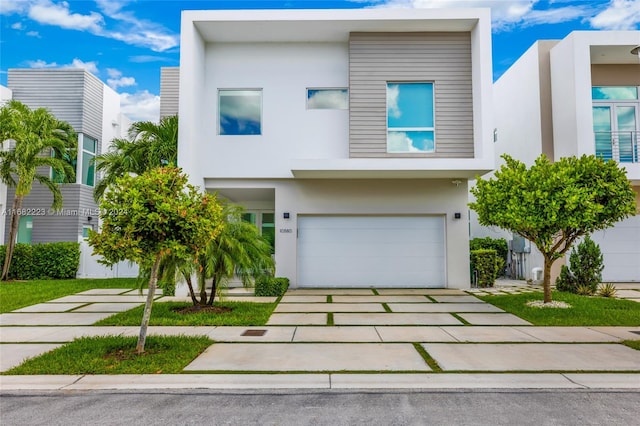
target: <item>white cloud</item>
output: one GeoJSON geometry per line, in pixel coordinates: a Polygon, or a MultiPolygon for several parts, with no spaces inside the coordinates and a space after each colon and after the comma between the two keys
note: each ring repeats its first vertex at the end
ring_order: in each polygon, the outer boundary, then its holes
{"type": "Polygon", "coordinates": [[[29,31],[25,34],[28,36],[40,38],[41,37],[39,33],[40,32],[34,31],[29,31]]]}
{"type": "Polygon", "coordinates": [[[33,4],[29,9],[28,16],[32,19],[39,23],[55,26],[68,29],[87,30],[95,33],[100,31],[104,23],[103,18],[100,14],[93,12],[87,15],[72,13],[69,8],[69,4],[65,2],[56,4],[47,0],[33,4]]]}
{"type": "Polygon", "coordinates": [[[1,0],[0,5],[0,14],[5,15],[17,14],[21,16],[26,16],[43,25],[50,25],[72,30],[86,31],[97,36],[113,39],[132,45],[149,48],[154,51],[164,51],[176,47],[179,43],[178,36],[160,24],[146,20],[139,19],[132,12],[122,11],[128,2],[109,0],[96,0],[101,12],[93,11],[86,14],[73,12],[69,3],[65,1],[49,0],[1,0]]]}
{"type": "Polygon", "coordinates": [[[107,68],[107,73],[108,75],[107,84],[116,91],[120,87],[125,87],[132,86],[136,85],[136,80],[132,77],[124,77],[121,71],[111,68],[107,68]]]}
{"type": "Polygon", "coordinates": [[[79,68],[84,69],[94,74],[98,74],[97,62],[93,61],[85,62],[79,59],[75,58],[74,58],[71,64],[65,65],[61,67],[64,68],[79,68]]]}
{"type": "Polygon", "coordinates": [[[399,85],[389,85],[387,89],[387,108],[388,112],[391,116],[395,118],[399,118],[402,114],[400,109],[398,105],[399,89],[399,85]]]}
{"type": "Polygon", "coordinates": [[[21,22],[17,22],[11,25],[12,30],[13,29],[18,30],[23,30],[24,28],[21,22]]]}
{"type": "Polygon", "coordinates": [[[334,89],[336,90],[328,89],[326,90],[320,90],[316,91],[308,98],[307,103],[309,109],[346,109],[348,106],[348,95],[346,90],[334,89]]]}
{"type": "MultiPolygon", "coordinates": [[[[586,2],[582,5],[570,5],[571,2],[549,1],[547,9],[535,9],[540,0],[381,0],[380,7],[428,8],[491,8],[492,20],[492,26],[495,31],[505,31],[517,26],[527,26],[558,23],[576,19],[581,19],[593,13],[593,7],[586,2]]],[[[636,0],[628,0],[631,2],[636,0]]]]}
{"type": "Polygon", "coordinates": [[[636,30],[640,25],[640,1],[636,0],[611,0],[606,9],[588,20],[593,28],[604,30],[636,30]]]}
{"type": "Polygon", "coordinates": [[[26,61],[26,65],[31,68],[58,68],[59,66],[56,62],[48,63],[46,61],[38,59],[39,60],[32,60],[26,61]]]}
{"type": "Polygon", "coordinates": [[[70,64],[60,65],[58,63],[54,62],[49,63],[43,60],[34,60],[26,61],[25,64],[31,68],[79,68],[84,69],[94,74],[98,74],[97,62],[91,61],[85,62],[75,57],[70,64]]]}
{"type": "Polygon", "coordinates": [[[120,95],[121,107],[122,113],[132,120],[135,121],[147,121],[158,122],[160,109],[160,97],[145,90],[130,94],[132,93],[121,93],[120,95]]]}
{"type": "Polygon", "coordinates": [[[27,1],[21,0],[2,0],[0,3],[0,15],[9,15],[15,13],[24,13],[29,5],[27,1]]]}

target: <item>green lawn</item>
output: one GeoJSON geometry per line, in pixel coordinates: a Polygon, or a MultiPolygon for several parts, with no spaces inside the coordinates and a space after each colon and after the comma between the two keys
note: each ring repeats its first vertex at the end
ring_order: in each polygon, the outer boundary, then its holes
{"type": "Polygon", "coordinates": [[[97,288],[136,288],[136,278],[112,278],[110,279],[84,279],[20,281],[0,282],[0,313],[2,313],[44,302],[86,290],[97,288]]]}
{"type": "MultiPolygon", "coordinates": [[[[149,325],[154,326],[258,326],[265,325],[277,304],[271,303],[231,302],[216,302],[215,307],[230,308],[229,312],[212,313],[208,312],[199,312],[186,314],[175,312],[173,309],[191,306],[191,303],[171,302],[157,302],[153,304],[149,325]]],[[[144,307],[135,308],[98,321],[95,325],[118,326],[136,326],[140,325],[144,307]]]]}
{"type": "Polygon", "coordinates": [[[622,342],[625,345],[629,347],[640,351],[640,340],[626,340],[622,342]]]}
{"type": "Polygon", "coordinates": [[[90,337],[77,339],[59,348],[29,360],[20,365],[9,370],[2,374],[15,375],[32,375],[63,374],[73,375],[96,374],[174,374],[181,373],[184,368],[188,364],[214,342],[207,337],[177,336],[149,336],[146,341],[144,354],[138,355],[134,352],[138,337],[105,336],[103,337],[90,337]]]}
{"type": "Polygon", "coordinates": [[[540,292],[508,295],[477,296],[481,299],[536,325],[549,326],[640,326],[640,303],[627,300],[597,297],[581,296],[569,293],[553,291],[553,300],[566,302],[573,307],[567,309],[553,308],[534,308],[526,305],[527,301],[542,300],[543,296],[540,292]]]}

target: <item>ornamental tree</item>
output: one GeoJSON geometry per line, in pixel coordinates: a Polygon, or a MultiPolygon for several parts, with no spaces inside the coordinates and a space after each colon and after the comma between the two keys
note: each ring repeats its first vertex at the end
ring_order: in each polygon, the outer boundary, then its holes
{"type": "Polygon", "coordinates": [[[577,239],[592,232],[610,227],[615,223],[636,213],[635,193],[626,177],[625,170],[613,161],[605,161],[594,156],[566,157],[552,164],[543,153],[529,169],[521,162],[505,154],[501,157],[507,162],[495,173],[495,177],[488,180],[478,178],[476,186],[470,190],[477,200],[468,205],[477,212],[479,223],[484,226],[496,226],[519,234],[533,242],[544,256],[544,303],[552,301],[550,275],[552,264],[566,253],[577,239]]]}
{"type": "Polygon", "coordinates": [[[136,349],[138,353],[144,352],[145,340],[161,262],[165,257],[197,262],[198,257],[205,249],[208,243],[216,238],[223,228],[222,209],[213,195],[200,193],[194,186],[187,184],[187,176],[181,173],[180,169],[173,167],[166,167],[151,170],[135,177],[127,175],[121,177],[105,192],[100,205],[100,217],[102,224],[100,232],[91,232],[89,238],[89,243],[93,248],[93,253],[103,257],[102,263],[109,265],[125,260],[132,261],[151,271],[146,302],[136,349]]]}

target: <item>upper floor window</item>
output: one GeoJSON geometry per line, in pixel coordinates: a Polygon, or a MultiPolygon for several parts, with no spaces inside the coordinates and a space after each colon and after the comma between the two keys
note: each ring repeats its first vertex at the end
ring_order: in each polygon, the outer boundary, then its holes
{"type": "Polygon", "coordinates": [[[82,137],[82,184],[90,186],[94,186],[95,182],[95,166],[94,161],[96,156],[97,146],[97,140],[83,134],[82,137]]]}
{"type": "Polygon", "coordinates": [[[592,89],[592,100],[639,100],[639,93],[638,87],[630,86],[593,86],[592,89]]]}
{"type": "Polygon", "coordinates": [[[434,84],[429,82],[409,82],[405,83],[389,82],[387,86],[387,153],[426,153],[435,151],[434,102],[434,84]]]}
{"type": "Polygon", "coordinates": [[[219,135],[260,135],[262,132],[261,120],[262,122],[262,90],[249,89],[245,90],[229,89],[220,89],[218,93],[219,101],[219,135]]]}
{"type": "Polygon", "coordinates": [[[335,89],[307,88],[307,109],[339,109],[344,110],[348,109],[348,89],[335,89]]]}

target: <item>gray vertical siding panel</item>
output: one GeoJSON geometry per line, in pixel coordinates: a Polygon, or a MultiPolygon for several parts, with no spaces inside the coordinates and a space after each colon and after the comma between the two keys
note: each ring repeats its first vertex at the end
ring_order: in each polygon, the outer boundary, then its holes
{"type": "Polygon", "coordinates": [[[351,33],[350,40],[350,158],[419,157],[452,158],[474,158],[473,127],[471,45],[470,33],[465,32],[445,32],[441,33],[351,33]],[[434,81],[436,152],[425,154],[394,154],[386,152],[386,84],[390,81],[434,81]]]}
{"type": "Polygon", "coordinates": [[[178,114],[179,96],[179,67],[162,67],[161,70],[160,95],[160,118],[178,114]]]}

